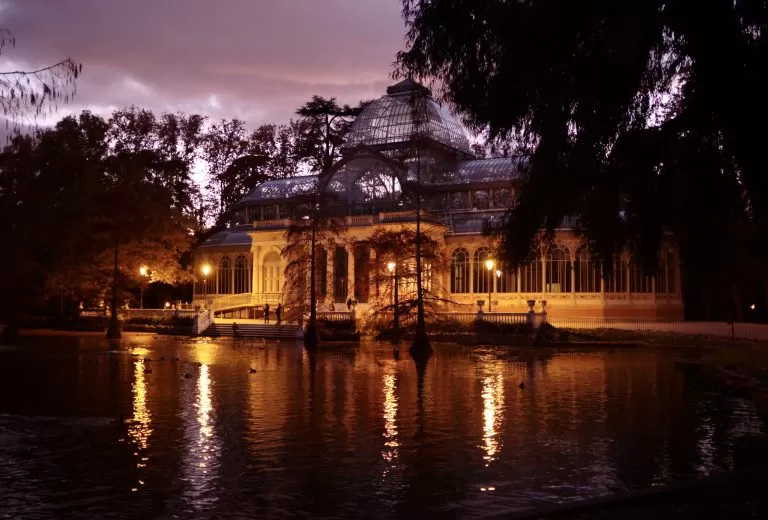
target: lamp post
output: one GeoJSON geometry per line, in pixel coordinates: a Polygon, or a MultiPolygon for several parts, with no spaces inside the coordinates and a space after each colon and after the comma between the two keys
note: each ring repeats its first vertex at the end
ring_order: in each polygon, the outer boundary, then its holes
{"type": "Polygon", "coordinates": [[[144,285],[144,281],[148,274],[148,268],[145,266],[141,266],[139,269],[139,273],[141,278],[140,281],[140,309],[143,309],[143,301],[144,285]]]}
{"type": "Polygon", "coordinates": [[[201,271],[203,275],[203,287],[204,305],[204,309],[207,308],[207,278],[211,271],[211,268],[209,264],[202,264],[201,271]]]}
{"type": "Polygon", "coordinates": [[[489,294],[488,303],[488,312],[491,313],[491,295],[493,287],[493,275],[492,273],[495,267],[495,263],[493,259],[487,259],[485,263],[487,269],[489,273],[488,282],[489,285],[488,290],[489,294]]]}
{"type": "Polygon", "coordinates": [[[396,342],[399,337],[399,309],[398,286],[398,276],[396,268],[397,266],[394,261],[390,261],[387,265],[389,272],[393,274],[393,282],[394,304],[393,311],[394,315],[393,326],[393,332],[396,342]]]}

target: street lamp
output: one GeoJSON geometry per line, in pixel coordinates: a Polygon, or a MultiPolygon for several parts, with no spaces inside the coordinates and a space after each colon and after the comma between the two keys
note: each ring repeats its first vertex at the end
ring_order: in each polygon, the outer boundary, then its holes
{"type": "Polygon", "coordinates": [[[491,313],[491,295],[493,287],[493,276],[492,272],[495,266],[495,263],[493,259],[487,259],[485,263],[487,269],[489,273],[488,280],[489,287],[488,288],[489,295],[488,302],[488,312],[491,313]]]}
{"type": "Polygon", "coordinates": [[[396,342],[399,336],[399,310],[398,287],[398,277],[396,269],[396,263],[393,261],[389,261],[387,265],[389,272],[393,274],[394,296],[394,308],[393,333],[396,342]]]}
{"type": "Polygon", "coordinates": [[[148,276],[148,268],[145,266],[141,266],[139,269],[139,273],[141,278],[140,283],[140,309],[143,309],[143,302],[144,282],[144,278],[148,276]]]}
{"type": "Polygon", "coordinates": [[[204,278],[203,281],[204,308],[207,307],[207,278],[211,271],[211,266],[207,263],[202,265],[201,270],[204,278]]]}

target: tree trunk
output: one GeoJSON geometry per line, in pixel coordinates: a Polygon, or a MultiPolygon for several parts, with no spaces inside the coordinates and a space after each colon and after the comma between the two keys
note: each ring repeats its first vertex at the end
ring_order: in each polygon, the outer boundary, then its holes
{"type": "Polygon", "coordinates": [[[107,339],[120,339],[121,335],[120,324],[118,318],[118,309],[117,311],[118,296],[117,292],[118,288],[118,280],[117,282],[119,271],[118,263],[119,255],[119,239],[115,239],[114,260],[114,264],[112,285],[111,314],[109,324],[106,335],[107,339]]]}
{"type": "Polygon", "coordinates": [[[9,301],[8,304],[6,316],[7,317],[5,327],[0,335],[0,344],[7,345],[12,345],[16,343],[19,335],[18,318],[17,305],[15,301],[9,301]]]}
{"type": "MultiPolygon", "coordinates": [[[[421,235],[421,186],[420,182],[421,166],[420,157],[421,143],[417,136],[417,160],[416,171],[417,175],[416,190],[416,235],[415,239],[417,296],[417,321],[415,333],[414,342],[410,350],[412,357],[426,358],[431,355],[432,349],[426,331],[424,308],[422,278],[421,235]]],[[[415,116],[413,121],[417,122],[415,116]]]]}
{"type": "Polygon", "coordinates": [[[319,346],[319,341],[317,331],[317,316],[316,293],[315,268],[316,262],[316,234],[317,224],[316,220],[317,216],[316,209],[314,209],[313,214],[312,223],[310,265],[310,313],[309,322],[304,337],[304,341],[305,347],[308,351],[313,352],[317,350],[319,346]]]}

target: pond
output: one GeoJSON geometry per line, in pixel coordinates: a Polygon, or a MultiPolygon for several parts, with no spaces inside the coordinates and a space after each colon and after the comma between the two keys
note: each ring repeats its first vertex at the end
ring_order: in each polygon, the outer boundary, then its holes
{"type": "Polygon", "coordinates": [[[388,344],[366,343],[358,347],[330,347],[310,358],[299,345],[268,342],[153,337],[136,335],[111,346],[99,337],[23,337],[19,347],[0,349],[0,516],[27,518],[481,518],[656,485],[733,468],[740,440],[763,435],[764,428],[751,403],[688,384],[675,369],[676,352],[631,349],[570,352],[438,345],[427,365],[418,367],[404,352],[398,358],[388,344]]]}

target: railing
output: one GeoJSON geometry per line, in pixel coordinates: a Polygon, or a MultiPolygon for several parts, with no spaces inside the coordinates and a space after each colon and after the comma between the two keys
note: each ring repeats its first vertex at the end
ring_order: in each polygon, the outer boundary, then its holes
{"type": "Polygon", "coordinates": [[[274,219],[272,220],[263,220],[253,221],[253,229],[284,229],[290,227],[291,221],[290,219],[274,219]]]}
{"type": "Polygon", "coordinates": [[[205,310],[196,314],[193,325],[193,333],[196,335],[200,335],[212,324],[213,320],[213,312],[205,310]]]}
{"type": "Polygon", "coordinates": [[[239,294],[235,294],[220,296],[212,300],[210,307],[214,311],[215,311],[238,306],[247,306],[252,304],[255,295],[252,293],[243,293],[239,294]]]}
{"type": "Polygon", "coordinates": [[[529,313],[512,313],[500,312],[498,313],[490,312],[488,313],[483,313],[481,319],[487,322],[501,324],[525,324],[529,322],[529,313]]]}
{"type": "MultiPolygon", "coordinates": [[[[172,317],[193,317],[197,314],[195,310],[187,309],[120,309],[117,316],[121,319],[142,318],[169,319],[172,317]]],[[[89,309],[80,312],[80,316],[85,317],[96,317],[109,316],[109,311],[89,309]]]]}
{"type": "Polygon", "coordinates": [[[357,226],[374,225],[374,215],[355,215],[353,216],[346,216],[346,224],[349,226],[357,226]]]}
{"type": "Polygon", "coordinates": [[[549,316],[548,321],[551,325],[559,328],[576,329],[613,329],[637,331],[674,332],[683,328],[685,323],[681,321],[658,321],[650,319],[599,317],[569,317],[549,316]]]}
{"type": "Polygon", "coordinates": [[[353,319],[353,313],[345,311],[317,311],[317,317],[319,320],[332,321],[347,321],[353,319]]]}
{"type": "MultiPolygon", "coordinates": [[[[431,318],[426,319],[429,321],[444,319],[455,321],[462,323],[471,323],[477,320],[500,324],[526,324],[530,321],[528,313],[484,313],[480,314],[476,312],[442,312],[440,313],[433,313],[431,318]]],[[[399,320],[403,325],[407,325],[416,321],[416,315],[414,311],[410,313],[400,316],[399,320]]],[[[391,312],[387,314],[387,319],[391,320],[391,312]]],[[[538,312],[537,316],[541,315],[538,312]]]]}

